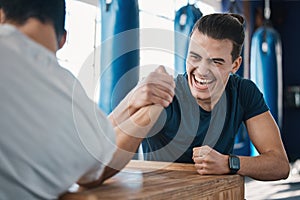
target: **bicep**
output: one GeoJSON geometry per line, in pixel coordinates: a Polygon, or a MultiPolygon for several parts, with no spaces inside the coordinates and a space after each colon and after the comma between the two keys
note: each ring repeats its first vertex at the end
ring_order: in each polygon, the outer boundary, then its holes
{"type": "Polygon", "coordinates": [[[281,140],[280,132],[278,127],[270,112],[271,111],[267,111],[263,113],[253,117],[249,119],[245,122],[249,136],[254,145],[260,154],[270,151],[276,151],[284,148],[283,147],[281,140]]]}

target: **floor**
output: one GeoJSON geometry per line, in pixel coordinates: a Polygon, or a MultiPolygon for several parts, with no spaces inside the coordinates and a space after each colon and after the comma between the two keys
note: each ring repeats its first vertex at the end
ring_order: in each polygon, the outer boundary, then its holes
{"type": "Polygon", "coordinates": [[[286,180],[274,181],[262,182],[264,181],[256,181],[250,178],[246,177],[245,180],[245,199],[248,200],[300,200],[300,160],[295,161],[297,162],[291,164],[291,171],[290,175],[286,180]]]}

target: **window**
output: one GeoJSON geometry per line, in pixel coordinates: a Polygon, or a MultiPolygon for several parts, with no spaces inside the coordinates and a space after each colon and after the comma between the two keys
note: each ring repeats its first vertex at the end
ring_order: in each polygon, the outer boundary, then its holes
{"type": "MultiPolygon", "coordinates": [[[[98,102],[99,88],[99,82],[98,80],[100,72],[100,54],[99,49],[101,41],[101,30],[100,32],[101,21],[100,10],[97,5],[98,1],[86,0],[79,1],[73,0],[66,0],[66,29],[68,32],[67,40],[65,46],[56,53],[60,64],[79,78],[91,99],[98,102]]],[[[175,12],[181,7],[187,4],[187,0],[139,0],[141,37],[140,62],[141,69],[140,74],[141,78],[145,76],[151,71],[152,71],[160,64],[165,65],[169,73],[173,75],[174,58],[173,54],[174,48],[174,42],[172,33],[174,25],[175,12]],[[169,41],[170,45],[166,48],[156,48],[155,46],[152,48],[143,48],[143,41],[148,40],[147,36],[142,31],[146,28],[162,29],[166,33],[170,35],[169,41]]],[[[204,15],[215,12],[212,7],[200,1],[196,1],[196,4],[204,15]]]]}

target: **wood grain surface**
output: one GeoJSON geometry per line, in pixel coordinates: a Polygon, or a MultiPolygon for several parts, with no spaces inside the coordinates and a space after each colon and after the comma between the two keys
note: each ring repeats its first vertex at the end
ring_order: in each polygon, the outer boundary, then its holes
{"type": "Polygon", "coordinates": [[[61,199],[64,200],[113,200],[136,199],[160,199],[164,200],[169,199],[179,199],[224,200],[244,200],[244,178],[238,175],[227,175],[201,176],[196,171],[193,164],[172,163],[164,162],[144,161],[132,160],[121,172],[110,179],[104,182],[104,184],[96,188],[79,192],[65,194],[61,199]]]}

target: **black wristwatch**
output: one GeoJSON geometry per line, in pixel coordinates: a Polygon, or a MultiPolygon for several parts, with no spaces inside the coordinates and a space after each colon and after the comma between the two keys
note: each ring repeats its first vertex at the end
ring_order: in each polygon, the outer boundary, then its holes
{"type": "Polygon", "coordinates": [[[229,164],[230,174],[236,174],[240,168],[240,161],[239,157],[230,154],[229,157],[229,162],[228,162],[229,164]]]}

